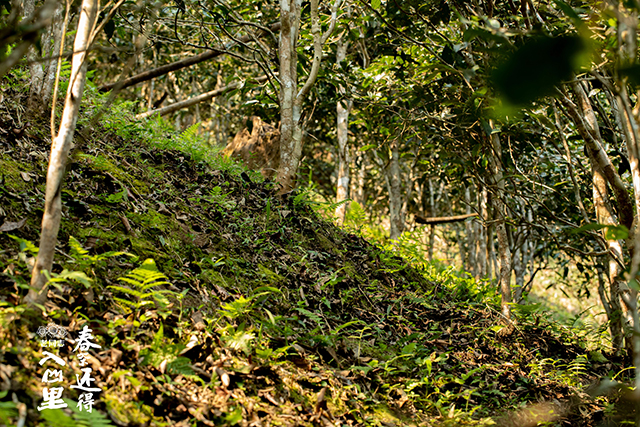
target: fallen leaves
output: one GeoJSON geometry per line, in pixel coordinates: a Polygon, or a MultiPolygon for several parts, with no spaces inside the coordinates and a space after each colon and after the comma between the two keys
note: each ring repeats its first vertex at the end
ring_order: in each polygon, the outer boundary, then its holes
{"type": "Polygon", "coordinates": [[[1,225],[0,226],[0,232],[7,232],[16,230],[22,228],[26,223],[27,219],[23,217],[23,219],[17,222],[14,222],[6,221],[1,225]]]}

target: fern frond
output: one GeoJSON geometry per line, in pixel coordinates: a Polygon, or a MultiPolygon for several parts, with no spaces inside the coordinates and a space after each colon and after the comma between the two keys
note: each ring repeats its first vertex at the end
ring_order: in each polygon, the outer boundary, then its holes
{"type": "Polygon", "coordinates": [[[194,124],[187,128],[180,136],[180,138],[186,141],[192,141],[197,138],[197,133],[200,123],[194,123],[194,124]]]}
{"type": "Polygon", "coordinates": [[[176,293],[169,290],[156,288],[160,285],[171,285],[166,276],[158,270],[153,259],[146,259],[143,264],[118,280],[129,286],[114,285],[110,285],[109,288],[129,296],[129,300],[121,297],[113,298],[125,306],[137,309],[155,303],[161,311],[167,308],[169,303],[165,295],[171,295],[176,293]]]}
{"type": "Polygon", "coordinates": [[[75,426],[82,427],[113,427],[109,418],[94,408],[89,413],[85,410],[81,411],[78,407],[78,403],[69,399],[64,399],[73,413],[73,418],[76,422],[75,426]]]}

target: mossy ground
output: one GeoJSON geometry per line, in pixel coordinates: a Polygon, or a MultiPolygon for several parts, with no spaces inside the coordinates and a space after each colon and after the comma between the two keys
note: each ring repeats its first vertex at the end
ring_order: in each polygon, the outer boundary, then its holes
{"type": "MultiPolygon", "coordinates": [[[[277,198],[274,184],[260,181],[237,166],[216,168],[217,160],[197,159],[181,148],[179,133],[150,141],[132,122],[107,116],[102,123],[83,128],[65,178],[59,252],[52,272],[81,271],[92,281],[90,286],[68,279],[50,290],[45,318],[30,316],[20,302],[26,293],[30,252],[8,235],[37,243],[42,212],[49,130],[43,120],[33,120],[25,133],[16,132],[21,93],[8,90],[4,95],[13,99],[0,109],[0,204],[4,222],[27,221],[21,228],[0,234],[0,350],[0,375],[5,402],[26,404],[28,422],[35,426],[53,423],[35,409],[41,400],[41,349],[33,334],[37,326],[52,321],[76,332],[83,323],[91,326],[101,347],[91,362],[102,390],[96,408],[118,425],[535,425],[541,419],[560,425],[593,425],[617,415],[604,398],[593,399],[584,393],[586,385],[619,368],[606,360],[596,360],[567,333],[545,322],[542,314],[522,316],[517,327],[505,322],[497,310],[493,291],[471,289],[469,282],[449,277],[447,283],[370,243],[323,220],[309,207],[304,192],[277,198]],[[150,257],[169,282],[150,289],[149,295],[135,297],[118,289],[121,278],[150,257]],[[535,422],[514,410],[542,402],[551,402],[535,422]],[[70,237],[77,238],[83,248],[75,248],[70,237]]],[[[70,338],[59,354],[68,357],[73,346],[70,338]]],[[[17,423],[17,411],[0,423],[17,423]]],[[[73,367],[66,367],[65,378],[75,378],[73,367]]],[[[79,418],[61,413],[67,425],[79,418]]],[[[67,387],[65,397],[78,397],[67,387]]]]}

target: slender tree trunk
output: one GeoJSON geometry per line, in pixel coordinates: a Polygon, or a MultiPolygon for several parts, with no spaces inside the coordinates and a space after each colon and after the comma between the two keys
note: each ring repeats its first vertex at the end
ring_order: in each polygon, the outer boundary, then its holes
{"type": "MultiPolygon", "coordinates": [[[[351,99],[340,99],[337,103],[337,131],[338,153],[338,168],[337,181],[336,202],[340,203],[336,208],[335,214],[339,224],[343,224],[348,207],[346,201],[349,196],[348,192],[349,188],[350,174],[349,168],[350,162],[348,142],[348,126],[349,114],[352,104],[351,99]]],[[[345,60],[348,46],[348,41],[344,34],[337,43],[336,61],[338,65],[345,60]]],[[[340,86],[338,90],[343,97],[345,93],[345,88],[340,86]]]]}
{"type": "MultiPolygon", "coordinates": [[[[612,308],[610,321],[611,329],[615,331],[616,340],[612,342],[613,346],[622,344],[617,337],[623,326],[621,316],[622,312],[626,311],[626,324],[628,344],[631,344],[631,333],[633,326],[632,316],[627,310],[623,310],[620,303],[621,293],[626,286],[622,281],[623,263],[623,251],[621,242],[616,240],[608,240],[604,239],[609,253],[609,263],[608,276],[610,288],[610,304],[612,308]]],[[[586,146],[593,172],[593,197],[597,224],[618,225],[609,201],[609,192],[605,175],[596,158],[596,154],[591,147],[586,146]]],[[[595,114],[585,91],[580,83],[575,83],[573,87],[579,107],[582,113],[586,129],[598,143],[602,146],[602,139],[595,114]]],[[[614,347],[614,352],[619,352],[622,347],[614,347]]]]}
{"type": "Polygon", "coordinates": [[[302,154],[303,136],[304,130],[301,121],[302,106],[305,99],[314,84],[319,72],[322,55],[322,47],[333,31],[337,17],[337,12],[342,0],[335,0],[332,11],[329,27],[323,36],[318,11],[319,0],[310,0],[311,33],[313,38],[314,54],[309,74],[302,88],[298,92],[297,57],[297,44],[299,32],[302,4],[302,0],[280,0],[281,19],[280,24],[279,61],[280,95],[281,118],[280,161],[277,176],[277,181],[281,186],[279,194],[287,193],[295,187],[296,176],[302,154]]]}
{"type": "MultiPolygon", "coordinates": [[[[34,45],[32,48],[28,50],[27,57],[29,64],[28,66],[30,74],[29,95],[27,103],[28,109],[33,111],[39,107],[42,108],[41,104],[42,100],[41,95],[41,91],[44,74],[38,53],[34,45]]],[[[23,7],[25,17],[33,17],[35,10],[35,0],[24,0],[23,7]]]]}
{"type": "Polygon", "coordinates": [[[487,217],[490,225],[486,228],[486,238],[487,242],[486,246],[487,250],[487,266],[486,277],[498,280],[497,273],[499,269],[497,265],[498,263],[496,256],[494,241],[495,241],[494,236],[495,228],[493,223],[494,217],[494,210],[492,204],[493,202],[491,193],[487,193],[487,209],[488,213],[487,217]]]}
{"type": "Polygon", "coordinates": [[[47,280],[42,271],[51,271],[56,242],[61,220],[61,193],[65,168],[77,121],[79,108],[85,83],[87,67],[86,57],[90,35],[95,25],[98,8],[98,0],[83,0],[76,34],[70,79],[63,113],[58,135],[53,141],[47,175],[45,202],[45,209],[42,222],[42,228],[38,255],[32,274],[31,284],[32,288],[26,298],[27,302],[31,304],[41,304],[46,300],[47,290],[45,286],[47,280]]]}
{"type": "Polygon", "coordinates": [[[354,168],[356,172],[355,180],[352,180],[351,191],[352,198],[354,202],[358,203],[362,207],[364,207],[365,201],[365,197],[364,190],[366,175],[366,167],[368,159],[366,153],[357,153],[353,156],[356,160],[354,163],[354,168]]]}
{"type": "MultiPolygon", "coordinates": [[[[638,122],[639,118],[638,104],[633,105],[627,90],[628,77],[622,77],[617,75],[617,90],[608,90],[615,95],[615,104],[614,112],[626,143],[634,190],[635,202],[635,216],[627,243],[631,257],[630,278],[636,277],[640,263],[640,231],[638,227],[640,219],[640,139],[638,122]]],[[[626,347],[633,355],[633,359],[636,370],[635,386],[636,392],[640,394],[640,325],[638,313],[638,292],[620,281],[618,285],[620,297],[623,301],[622,308],[627,329],[625,333],[627,340],[626,347]],[[633,329],[628,331],[630,323],[633,329]]],[[[637,10],[623,10],[621,3],[616,2],[618,50],[618,68],[634,65],[637,57],[638,17],[637,10]]],[[[640,406],[636,407],[636,425],[640,425],[640,406]]],[[[636,395],[636,401],[640,402],[640,398],[636,395]]]]}
{"type": "Polygon", "coordinates": [[[296,149],[297,142],[302,142],[301,128],[299,130],[300,110],[294,111],[298,81],[297,76],[297,56],[296,49],[300,22],[301,6],[301,0],[280,0],[281,24],[279,47],[280,68],[279,75],[281,86],[280,93],[281,121],[280,126],[281,136],[280,149],[281,155],[278,181],[285,192],[293,189],[293,179],[298,167],[299,156],[296,149]]]}
{"type": "Polygon", "coordinates": [[[394,140],[391,144],[390,150],[391,152],[391,158],[386,172],[388,179],[387,179],[389,195],[390,229],[390,240],[398,240],[404,229],[404,224],[402,212],[402,205],[401,182],[399,158],[399,152],[398,141],[394,140]]]}
{"type": "MultiPolygon", "coordinates": [[[[472,274],[474,276],[476,276],[476,264],[475,249],[476,245],[475,234],[475,225],[477,220],[465,222],[465,230],[467,238],[467,250],[465,270],[472,274]]],[[[471,214],[471,194],[469,186],[465,186],[465,192],[466,214],[471,214]]]]}
{"type": "MultiPolygon", "coordinates": [[[[503,201],[505,193],[505,185],[503,177],[501,160],[502,156],[501,141],[498,133],[494,133],[490,135],[492,147],[492,154],[491,158],[493,177],[493,184],[497,187],[492,199],[495,211],[496,220],[495,225],[498,243],[499,261],[500,267],[499,274],[497,274],[501,297],[502,313],[506,318],[510,318],[510,305],[512,301],[512,295],[510,282],[511,278],[511,256],[506,228],[506,208],[503,201]]],[[[494,126],[490,123],[491,129],[494,126]]]]}
{"type": "Polygon", "coordinates": [[[65,10],[61,5],[57,5],[54,13],[51,27],[46,45],[47,49],[46,51],[50,58],[46,63],[43,83],[42,84],[41,94],[43,105],[47,105],[51,102],[57,71],[58,56],[59,56],[64,35],[63,33],[65,15],[65,10]]]}
{"type": "Polygon", "coordinates": [[[524,280],[525,266],[522,261],[523,256],[522,252],[523,250],[522,245],[517,245],[517,241],[515,246],[514,244],[513,259],[513,270],[515,278],[514,302],[519,303],[522,297],[523,290],[524,286],[524,280]]]}
{"type": "MultiPolygon", "coordinates": [[[[427,182],[429,191],[429,216],[432,217],[436,216],[435,196],[434,192],[435,192],[432,179],[428,178],[427,182]]],[[[429,232],[428,255],[428,261],[431,262],[433,258],[434,245],[435,241],[435,225],[430,223],[429,228],[429,232]]]]}
{"type": "Polygon", "coordinates": [[[479,224],[477,236],[478,236],[478,254],[476,258],[478,262],[478,278],[485,278],[487,275],[487,266],[490,261],[487,257],[488,252],[487,249],[487,235],[489,219],[487,208],[487,189],[483,186],[479,191],[478,197],[480,198],[480,211],[483,221],[479,224]]]}

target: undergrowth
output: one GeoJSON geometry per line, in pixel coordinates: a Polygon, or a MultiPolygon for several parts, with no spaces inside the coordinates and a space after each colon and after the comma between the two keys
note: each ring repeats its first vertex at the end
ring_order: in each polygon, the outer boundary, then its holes
{"type": "MultiPolygon", "coordinates": [[[[26,218],[25,226],[0,235],[0,373],[11,372],[7,393],[0,395],[0,422],[16,424],[23,415],[32,425],[177,425],[320,424],[370,426],[393,425],[518,425],[518,409],[543,402],[563,402],[552,422],[592,426],[616,400],[604,396],[594,401],[583,392],[598,376],[615,375],[619,367],[582,346],[582,341],[570,330],[549,321],[535,305],[515,310],[517,324],[502,319],[494,286],[438,262],[428,262],[409,237],[392,246],[382,241],[371,245],[354,209],[350,228],[340,229],[321,218],[308,190],[277,198],[274,186],[249,172],[250,179],[238,177],[245,170],[198,140],[197,125],[176,133],[162,118],[139,123],[132,119],[130,103],[114,103],[95,124],[90,120],[107,99],[89,89],[78,145],[62,194],[64,215],[45,317],[29,317],[22,300],[27,291],[39,230],[44,179],[45,160],[29,153],[46,150],[47,128],[36,129],[33,137],[2,141],[0,165],[6,174],[0,204],[10,220],[26,218]],[[34,409],[42,399],[39,343],[28,336],[49,320],[74,331],[83,325],[90,325],[102,350],[93,356],[101,391],[93,415],[81,414],[71,408],[46,415],[34,409]],[[33,174],[30,183],[21,178],[21,172],[33,174]]],[[[7,128],[14,119],[16,99],[0,108],[0,128],[7,128]]],[[[64,367],[65,378],[75,378],[75,366],[64,367]]],[[[69,355],[73,342],[66,342],[59,355],[69,355]]],[[[69,389],[65,397],[77,398],[69,389]]]]}

